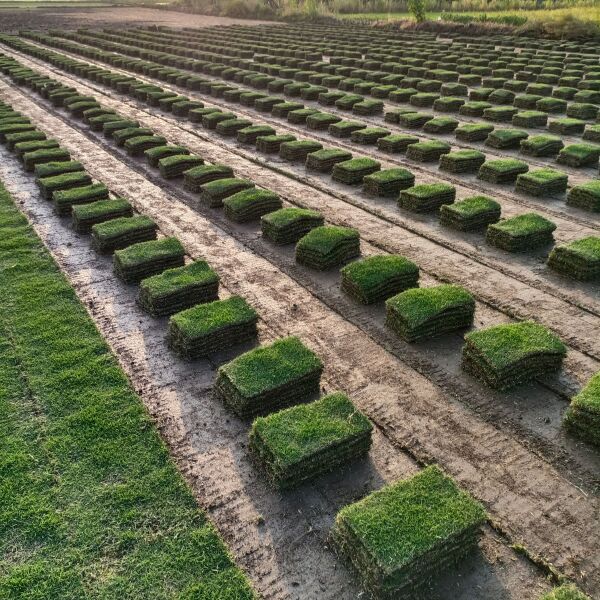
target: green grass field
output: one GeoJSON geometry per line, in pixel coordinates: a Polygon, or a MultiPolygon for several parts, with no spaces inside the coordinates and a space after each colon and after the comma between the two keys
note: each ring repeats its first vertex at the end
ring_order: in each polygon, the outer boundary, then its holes
{"type": "Polygon", "coordinates": [[[0,598],[79,600],[83,598],[158,599],[249,600],[254,597],[244,575],[235,567],[224,546],[174,466],[145,409],[67,281],[4,188],[0,185],[0,494],[0,598]]]}

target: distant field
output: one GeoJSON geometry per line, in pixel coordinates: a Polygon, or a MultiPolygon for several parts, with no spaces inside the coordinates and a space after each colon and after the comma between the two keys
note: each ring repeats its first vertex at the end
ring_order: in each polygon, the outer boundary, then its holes
{"type": "Polygon", "coordinates": [[[136,0],[44,0],[0,0],[0,10],[13,9],[26,9],[48,7],[72,7],[97,8],[110,7],[116,5],[121,5],[142,4],[146,5],[155,3],[155,0],[144,0],[143,2],[136,0]]]}

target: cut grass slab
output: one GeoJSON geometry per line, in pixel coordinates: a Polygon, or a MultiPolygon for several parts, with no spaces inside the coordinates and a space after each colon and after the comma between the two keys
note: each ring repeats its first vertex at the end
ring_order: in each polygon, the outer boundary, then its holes
{"type": "Polygon", "coordinates": [[[333,180],[349,185],[354,185],[362,183],[364,177],[381,170],[381,163],[371,158],[362,157],[356,158],[334,164],[332,175],[333,180]]]}
{"type": "Polygon", "coordinates": [[[213,164],[215,165],[205,165],[197,166],[187,170],[183,173],[184,179],[184,188],[189,191],[197,193],[201,192],[203,185],[212,181],[229,178],[233,178],[233,169],[225,165],[213,164]]]}
{"type": "Polygon", "coordinates": [[[119,278],[126,283],[137,283],[143,279],[157,274],[167,269],[183,266],[184,262],[185,251],[178,239],[171,237],[134,244],[124,249],[115,251],[113,258],[114,271],[119,278]]]}
{"type": "Polygon", "coordinates": [[[358,129],[352,132],[350,137],[352,142],[365,145],[374,144],[381,138],[391,134],[390,130],[380,127],[364,127],[366,128],[358,129]]]}
{"type": "Polygon", "coordinates": [[[596,446],[600,446],[600,372],[597,372],[590,380],[580,393],[573,397],[564,418],[563,422],[568,431],[574,435],[596,446]]]}
{"type": "Polygon", "coordinates": [[[543,595],[539,600],[591,600],[591,598],[582,592],[573,584],[564,584],[543,595]]]}
{"type": "Polygon", "coordinates": [[[321,360],[296,337],[287,337],[268,345],[257,348],[243,354],[219,368],[215,387],[227,406],[238,416],[245,419],[267,414],[284,407],[302,403],[319,393],[320,379],[323,368],[321,360]]]}
{"type": "Polygon", "coordinates": [[[516,190],[534,196],[547,196],[560,195],[566,193],[568,182],[568,174],[548,168],[542,168],[518,176],[516,183],[516,190]]]}
{"type": "Polygon", "coordinates": [[[600,237],[596,236],[585,237],[566,244],[562,244],[555,247],[550,254],[547,263],[549,267],[569,277],[586,281],[596,281],[600,280],[600,237]]]}
{"type": "Polygon", "coordinates": [[[529,165],[522,161],[510,158],[486,161],[480,168],[478,174],[478,178],[486,182],[498,184],[514,183],[519,175],[525,173],[529,170],[529,165]]]}
{"type": "Polygon", "coordinates": [[[410,144],[407,148],[406,153],[407,158],[420,162],[431,162],[438,161],[442,155],[451,152],[451,148],[450,144],[437,140],[429,140],[427,141],[422,141],[414,144],[410,144]]]}
{"type": "Polygon", "coordinates": [[[396,197],[401,190],[409,188],[414,185],[415,177],[413,173],[406,169],[398,167],[379,171],[367,176],[363,178],[363,192],[371,196],[386,197],[396,197]]]}
{"type": "Polygon", "coordinates": [[[412,212],[422,213],[435,211],[445,204],[452,204],[456,196],[456,188],[450,184],[442,183],[437,183],[433,184],[419,184],[401,191],[398,201],[399,207],[412,212]]]}
{"type": "Polygon", "coordinates": [[[115,198],[113,199],[97,201],[87,204],[72,206],[73,229],[79,233],[89,233],[93,225],[101,223],[105,221],[122,217],[129,217],[133,215],[133,211],[129,202],[122,198],[115,198]]]}
{"type": "Polygon", "coordinates": [[[47,200],[51,200],[54,192],[61,190],[65,190],[92,184],[92,178],[84,171],[76,171],[74,172],[61,174],[37,179],[37,184],[43,196],[47,200]]]}
{"type": "Polygon", "coordinates": [[[570,189],[568,194],[566,203],[569,205],[593,212],[600,212],[600,181],[596,180],[592,180],[585,183],[577,185],[570,189]]]}
{"type": "Polygon", "coordinates": [[[343,508],[337,515],[332,532],[333,542],[340,552],[347,557],[359,573],[365,586],[375,598],[393,598],[414,594],[436,574],[458,564],[463,557],[474,549],[482,526],[486,520],[485,509],[436,466],[430,466],[412,477],[389,485],[359,501],[343,508]]]}
{"type": "Polygon", "coordinates": [[[144,215],[138,215],[129,217],[121,217],[100,223],[94,225],[91,230],[92,236],[92,245],[97,252],[105,254],[109,254],[119,249],[125,248],[135,243],[143,242],[156,239],[157,226],[153,219],[144,215]]]}
{"type": "Polygon", "coordinates": [[[264,215],[282,208],[282,202],[278,195],[269,190],[254,188],[250,188],[227,197],[223,202],[225,216],[229,219],[237,223],[244,223],[259,219],[264,215]]]}
{"type": "Polygon", "coordinates": [[[323,271],[343,264],[360,255],[360,240],[358,231],[351,228],[336,226],[321,226],[313,229],[299,240],[296,246],[295,256],[298,263],[313,269],[323,271]]]}
{"type": "Polygon", "coordinates": [[[539,157],[548,157],[557,155],[564,146],[562,139],[558,136],[542,134],[530,137],[521,141],[520,144],[520,150],[522,154],[539,157]]]}
{"type": "Polygon", "coordinates": [[[542,325],[531,321],[518,322],[520,323],[502,324],[466,334],[462,357],[462,366],[464,370],[478,378],[494,389],[507,390],[542,376],[556,374],[560,369],[566,353],[566,348],[559,338],[542,325]]]}
{"type": "Polygon", "coordinates": [[[248,180],[230,177],[213,180],[200,186],[200,190],[199,203],[210,208],[215,208],[222,207],[224,199],[234,194],[254,187],[254,183],[248,180]]]}
{"type": "Polygon", "coordinates": [[[57,215],[62,216],[70,215],[72,207],[76,205],[89,203],[109,198],[109,189],[102,183],[97,183],[63,190],[55,191],[52,196],[54,209],[57,215]]]}
{"type": "Polygon", "coordinates": [[[485,228],[490,224],[495,223],[500,219],[501,211],[501,205],[496,201],[486,196],[473,196],[454,203],[440,206],[440,225],[447,226],[462,231],[474,231],[485,228]]]}
{"type": "Polygon", "coordinates": [[[155,168],[158,168],[160,160],[169,156],[184,155],[189,155],[190,151],[186,148],[182,146],[170,145],[164,145],[151,148],[145,151],[144,154],[149,165],[155,168]]]}
{"type": "Polygon", "coordinates": [[[141,136],[130,137],[126,140],[123,145],[128,155],[133,156],[142,156],[148,149],[165,145],[167,142],[166,138],[156,135],[139,135],[141,136]]]}
{"type": "Polygon", "coordinates": [[[167,179],[171,179],[180,177],[187,171],[196,167],[201,166],[204,162],[201,157],[187,153],[183,154],[176,154],[159,159],[158,164],[160,175],[167,179]]]}
{"type": "Polygon", "coordinates": [[[410,145],[417,143],[421,140],[417,137],[405,134],[392,134],[378,139],[377,144],[379,150],[390,153],[398,153],[405,152],[410,145]]]}
{"type": "Polygon", "coordinates": [[[295,243],[312,229],[322,226],[324,222],[323,216],[317,211],[293,207],[287,207],[267,214],[261,218],[261,226],[262,234],[265,238],[274,243],[280,245],[295,243]]]}
{"type": "Polygon", "coordinates": [[[485,141],[485,145],[498,149],[515,149],[520,147],[522,141],[526,139],[529,135],[526,131],[515,129],[496,129],[487,136],[485,141]]]}
{"type": "Polygon", "coordinates": [[[453,173],[468,173],[477,172],[486,159],[485,154],[476,150],[469,150],[465,149],[447,153],[441,155],[439,165],[441,170],[453,173]]]}
{"type": "Polygon", "coordinates": [[[32,152],[25,153],[22,157],[25,170],[29,172],[33,172],[36,166],[39,165],[51,162],[59,162],[70,161],[70,155],[69,151],[59,147],[59,148],[42,149],[32,152]]]}
{"type": "Polygon", "coordinates": [[[352,154],[349,152],[341,149],[333,148],[323,148],[307,155],[305,165],[307,169],[324,173],[330,173],[333,169],[334,165],[340,162],[346,161],[352,159],[352,154]]]}
{"type": "Polygon", "coordinates": [[[356,409],[347,396],[342,393],[333,393],[309,404],[301,404],[264,417],[258,418],[253,422],[249,437],[249,448],[257,461],[263,468],[272,484],[281,489],[290,488],[367,454],[371,445],[372,425],[368,419],[356,409]]]}
{"type": "Polygon", "coordinates": [[[597,168],[600,157],[600,146],[596,145],[581,143],[576,144],[572,144],[563,148],[560,152],[557,158],[558,163],[573,167],[593,167],[597,168]]]}
{"type": "Polygon", "coordinates": [[[279,153],[280,148],[283,143],[295,141],[296,137],[290,134],[282,134],[278,135],[259,136],[256,140],[256,148],[259,152],[270,153],[279,153]]]}
{"type": "Polygon", "coordinates": [[[554,223],[536,213],[525,213],[493,224],[488,227],[486,235],[486,240],[489,244],[510,252],[525,252],[553,244],[553,233],[556,228],[554,223]]]}

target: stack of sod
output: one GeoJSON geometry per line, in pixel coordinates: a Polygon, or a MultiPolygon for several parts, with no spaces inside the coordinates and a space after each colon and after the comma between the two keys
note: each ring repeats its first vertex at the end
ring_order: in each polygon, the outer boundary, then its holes
{"type": "Polygon", "coordinates": [[[439,160],[442,155],[451,152],[451,146],[447,143],[436,140],[429,140],[409,145],[406,152],[407,158],[421,162],[430,162],[439,160]]]}
{"type": "Polygon", "coordinates": [[[192,192],[200,192],[203,184],[220,179],[231,178],[233,175],[233,171],[229,166],[214,164],[216,165],[203,165],[195,167],[184,172],[184,188],[192,192]]]}
{"type": "Polygon", "coordinates": [[[423,130],[428,133],[435,134],[446,134],[451,133],[459,126],[459,121],[450,117],[442,117],[436,117],[430,120],[424,124],[423,130]]]}
{"type": "Polygon", "coordinates": [[[256,144],[256,142],[259,137],[274,136],[276,133],[275,129],[266,125],[256,125],[240,129],[237,133],[237,138],[238,142],[246,144],[256,144]]]}
{"type": "MultiPolygon", "coordinates": [[[[236,114],[229,112],[218,112],[211,111],[203,114],[201,121],[203,127],[210,130],[214,130],[219,122],[223,121],[236,119],[236,114]]],[[[205,109],[199,109],[202,110],[207,110],[205,109]]]]}
{"type": "Polygon", "coordinates": [[[170,315],[199,304],[215,301],[218,297],[219,277],[204,260],[198,260],[185,266],[166,270],[160,274],[141,280],[137,301],[144,310],[155,317],[170,315]]]}
{"type": "Polygon", "coordinates": [[[519,148],[522,141],[528,137],[528,133],[522,130],[510,129],[493,130],[486,138],[485,143],[488,146],[499,149],[510,149],[519,148]]]}
{"type": "Polygon", "coordinates": [[[252,126],[252,122],[246,119],[240,118],[234,118],[230,119],[222,120],[216,124],[216,131],[219,135],[228,136],[236,136],[238,131],[252,126]]]}
{"type": "Polygon", "coordinates": [[[107,137],[113,137],[114,133],[118,131],[124,130],[128,130],[134,128],[139,128],[140,126],[139,121],[121,119],[121,120],[110,121],[102,124],[102,128],[103,134],[107,137]]]}
{"type": "Polygon", "coordinates": [[[334,137],[341,138],[347,138],[351,136],[352,132],[365,128],[365,124],[357,121],[339,121],[339,122],[332,124],[328,127],[328,133],[334,137]]]}
{"type": "Polygon", "coordinates": [[[583,134],[586,140],[584,132],[585,128],[585,121],[571,118],[564,118],[551,121],[548,125],[548,130],[552,133],[563,135],[579,135],[583,134]]]}
{"type": "Polygon", "coordinates": [[[224,213],[227,218],[238,223],[243,223],[259,219],[262,216],[282,208],[282,202],[278,195],[271,191],[263,189],[251,188],[239,192],[229,196],[223,201],[224,213]]]}
{"type": "Polygon", "coordinates": [[[183,266],[185,251],[178,239],[174,237],[137,243],[124,249],[115,251],[113,258],[114,271],[120,279],[126,283],[137,283],[143,279],[162,272],[167,269],[183,266]]]}
{"type": "Polygon", "coordinates": [[[294,124],[298,124],[305,125],[307,119],[310,115],[320,112],[316,109],[310,108],[301,108],[303,109],[294,110],[290,111],[287,115],[287,119],[289,123],[294,124]]]}
{"type": "Polygon", "coordinates": [[[363,192],[372,196],[391,197],[396,196],[402,190],[414,186],[415,176],[411,172],[406,169],[398,167],[379,171],[367,176],[363,180],[363,192]]]}
{"type": "Polygon", "coordinates": [[[72,211],[73,227],[76,232],[81,233],[89,233],[93,225],[121,217],[130,217],[133,213],[131,205],[124,198],[117,198],[113,199],[96,201],[89,204],[79,205],[73,206],[72,211]]]}
{"type": "Polygon", "coordinates": [[[375,255],[350,263],[341,269],[342,280],[341,285],[343,291],[362,304],[372,304],[382,301],[403,291],[418,286],[419,269],[413,262],[399,255],[375,255]]]}
{"type": "Polygon", "coordinates": [[[342,120],[339,116],[332,114],[322,112],[318,112],[312,114],[307,117],[306,121],[306,125],[309,129],[316,130],[326,130],[330,125],[338,122],[342,120]]]}
{"type": "Polygon", "coordinates": [[[567,115],[570,117],[583,120],[595,119],[598,114],[598,106],[594,104],[586,103],[571,103],[567,109],[567,115]]]}
{"type": "Polygon", "coordinates": [[[531,110],[517,113],[512,118],[512,125],[516,127],[523,127],[530,128],[545,127],[547,123],[548,117],[547,113],[539,111],[531,110]]]}
{"type": "Polygon", "coordinates": [[[419,138],[405,134],[393,134],[378,139],[377,143],[378,149],[384,152],[395,153],[400,153],[405,151],[412,144],[419,143],[419,138]]]}
{"type": "Polygon", "coordinates": [[[324,222],[323,216],[319,212],[307,209],[292,207],[286,207],[263,216],[261,219],[261,226],[262,234],[265,238],[278,245],[283,245],[297,242],[301,238],[314,228],[322,226],[324,222]]]}
{"type": "Polygon", "coordinates": [[[52,149],[60,147],[58,141],[53,139],[45,139],[43,140],[23,141],[15,144],[13,151],[16,155],[21,161],[24,154],[46,149],[52,149]]]}
{"type": "Polygon", "coordinates": [[[600,372],[597,372],[590,380],[580,393],[573,398],[563,420],[565,427],[572,433],[578,437],[596,446],[600,446],[600,372]]]}
{"type": "MultiPolygon", "coordinates": [[[[120,128],[112,132],[112,137],[117,146],[122,147],[128,139],[139,137],[154,137],[153,131],[149,128],[135,127],[129,127],[125,128],[120,128]]],[[[165,145],[167,140],[165,140],[161,145],[165,145]]],[[[107,125],[112,125],[112,123],[108,123],[107,125]]]]}
{"type": "Polygon", "coordinates": [[[164,146],[167,142],[166,138],[156,135],[140,135],[142,136],[129,137],[124,143],[124,147],[127,153],[131,156],[139,156],[143,155],[145,151],[151,148],[162,146],[164,146]]]}
{"type": "Polygon", "coordinates": [[[59,147],[57,148],[44,149],[26,153],[21,157],[26,171],[31,172],[33,171],[36,165],[52,162],[59,162],[70,161],[70,152],[64,149],[59,147]]]}
{"type": "Polygon", "coordinates": [[[41,191],[44,198],[48,200],[52,199],[52,196],[55,191],[71,189],[72,188],[86,186],[92,183],[91,177],[85,171],[77,171],[73,172],[46,177],[37,178],[37,184],[41,191]]]}
{"type": "Polygon", "coordinates": [[[360,240],[358,230],[337,226],[320,226],[313,229],[298,241],[295,254],[297,262],[312,269],[323,271],[343,264],[360,255],[360,240]]]}
{"type": "Polygon", "coordinates": [[[566,349],[561,340],[543,326],[531,321],[509,324],[503,324],[472,332],[466,335],[462,356],[462,368],[494,389],[505,390],[544,375],[549,375],[558,371],[566,354],[566,349]]]}
{"type": "Polygon", "coordinates": [[[157,226],[152,218],[142,215],[117,218],[97,224],[93,225],[91,229],[92,237],[92,245],[97,252],[107,254],[111,253],[119,249],[125,248],[133,244],[156,239],[157,226]]]}
{"type": "Polygon", "coordinates": [[[494,129],[494,125],[482,124],[472,124],[470,123],[462,125],[455,130],[455,135],[457,140],[473,142],[478,141],[484,141],[494,129]]]}
{"type": "Polygon", "coordinates": [[[255,184],[250,181],[233,177],[231,178],[223,178],[211,181],[200,186],[199,203],[210,208],[222,207],[224,199],[232,195],[247,189],[253,188],[255,184]]]}
{"type": "Polygon", "coordinates": [[[456,190],[454,186],[444,183],[437,183],[433,184],[420,184],[401,191],[398,201],[399,207],[414,212],[422,213],[438,210],[443,204],[452,204],[456,196],[456,190]]]}
{"type": "Polygon", "coordinates": [[[516,190],[535,196],[549,196],[562,194],[566,192],[568,181],[568,175],[559,171],[548,168],[544,168],[519,175],[516,182],[516,190]]]}
{"type": "Polygon", "coordinates": [[[472,231],[484,228],[490,224],[495,223],[500,219],[501,211],[501,205],[491,198],[484,196],[473,196],[452,204],[440,206],[440,225],[447,226],[462,231],[472,231]]]}
{"type": "Polygon", "coordinates": [[[295,336],[277,340],[272,344],[254,349],[241,355],[219,368],[215,387],[227,406],[240,418],[247,419],[306,401],[319,393],[320,380],[323,365],[319,358],[295,336]]]}
{"type": "Polygon", "coordinates": [[[548,245],[553,243],[553,233],[556,228],[554,223],[535,213],[526,213],[490,225],[487,230],[486,241],[494,246],[510,252],[524,252],[548,245]]]}
{"type": "Polygon", "coordinates": [[[591,600],[591,598],[582,592],[573,584],[564,584],[556,588],[555,588],[548,593],[543,595],[539,600],[591,600]]]}
{"type": "Polygon", "coordinates": [[[383,112],[384,105],[383,101],[379,100],[371,99],[367,99],[354,103],[352,107],[352,111],[354,114],[363,116],[374,115],[383,112]]]}
{"type": "Polygon", "coordinates": [[[105,185],[101,183],[97,183],[84,186],[63,190],[55,191],[52,196],[55,213],[61,216],[70,215],[73,205],[86,204],[100,200],[107,199],[109,195],[109,191],[105,185]]]}
{"type": "Polygon", "coordinates": [[[256,139],[256,148],[259,152],[268,153],[279,153],[282,144],[288,142],[296,141],[296,137],[290,134],[277,135],[261,136],[256,139]]]}
{"type": "Polygon", "coordinates": [[[0,124],[0,143],[5,143],[6,139],[6,135],[13,133],[35,131],[36,127],[32,124],[27,122],[21,123],[8,123],[0,124]]]}
{"type": "Polygon", "coordinates": [[[544,157],[553,156],[559,153],[564,146],[564,144],[560,137],[552,135],[536,135],[523,140],[520,143],[520,149],[521,153],[532,156],[544,157]]]}
{"type": "Polygon", "coordinates": [[[461,106],[459,110],[459,114],[463,116],[476,117],[483,117],[485,111],[492,107],[492,106],[489,102],[475,100],[467,102],[461,106]]]}
{"type": "Polygon", "coordinates": [[[322,144],[316,141],[308,140],[295,140],[293,141],[281,143],[279,151],[279,155],[280,157],[289,161],[305,161],[308,154],[324,148],[322,144]]]}
{"type": "Polygon", "coordinates": [[[408,289],[386,300],[386,324],[405,341],[412,342],[470,327],[473,322],[475,307],[475,302],[471,294],[462,287],[453,285],[441,285],[427,288],[414,288],[408,289]]]}
{"type": "Polygon", "coordinates": [[[566,203],[571,206],[594,212],[600,212],[600,181],[596,180],[592,180],[572,187],[568,194],[566,203]]]}
{"type": "Polygon", "coordinates": [[[49,162],[36,165],[34,169],[34,174],[37,179],[59,175],[67,173],[78,172],[84,171],[83,165],[77,161],[66,161],[60,162],[49,162]]]}
{"type": "Polygon", "coordinates": [[[425,123],[434,118],[432,114],[413,112],[399,115],[398,120],[399,124],[403,127],[414,128],[419,128],[423,127],[425,123]]]}
{"type": "Polygon", "coordinates": [[[388,136],[391,132],[387,129],[380,127],[367,127],[355,130],[351,134],[351,141],[355,143],[367,145],[376,143],[378,139],[388,136]]]}
{"type": "Polygon", "coordinates": [[[177,313],[170,317],[169,321],[168,344],[180,356],[190,359],[207,356],[245,342],[255,339],[257,335],[256,327],[258,316],[254,309],[242,298],[238,296],[231,296],[230,298],[197,305],[177,313]]]}
{"type": "Polygon", "coordinates": [[[191,122],[196,123],[202,123],[205,116],[211,114],[218,113],[222,112],[217,108],[208,108],[198,108],[190,110],[188,114],[188,118],[191,122]]]}
{"type": "Polygon", "coordinates": [[[582,238],[566,244],[556,246],[550,254],[547,262],[548,266],[560,272],[565,275],[579,280],[594,281],[600,280],[600,237],[590,237],[582,238]]]}
{"type": "Polygon", "coordinates": [[[478,174],[478,178],[484,181],[492,183],[513,183],[519,175],[527,172],[529,168],[528,164],[520,160],[509,158],[486,161],[480,168],[478,174]]]}
{"type": "Polygon", "coordinates": [[[117,121],[121,121],[122,117],[115,113],[111,114],[104,114],[93,117],[87,119],[89,125],[92,131],[102,131],[104,124],[117,121]]]}
{"type": "Polygon", "coordinates": [[[582,143],[568,145],[561,150],[557,158],[557,162],[573,167],[589,167],[587,166],[597,167],[600,156],[600,146],[582,143]]]}
{"type": "Polygon", "coordinates": [[[256,460],[264,469],[271,483],[279,489],[290,488],[367,454],[371,446],[372,424],[362,413],[357,410],[344,393],[333,393],[309,404],[301,404],[264,417],[257,418],[253,423],[249,438],[249,448],[256,460]]]}
{"type": "Polygon", "coordinates": [[[466,173],[477,172],[486,159],[485,154],[476,150],[470,150],[466,149],[448,153],[441,155],[440,160],[440,169],[453,173],[466,173]]]}
{"type": "Polygon", "coordinates": [[[332,540],[341,553],[348,558],[359,573],[367,590],[376,598],[390,598],[411,597],[426,585],[438,572],[446,570],[455,565],[476,547],[481,526],[485,523],[486,515],[484,508],[463,491],[436,466],[429,466],[411,478],[389,485],[359,501],[343,508],[337,515],[332,532],[332,540]]]}
{"type": "Polygon", "coordinates": [[[7,149],[11,151],[15,149],[16,144],[23,142],[37,142],[41,141],[46,140],[47,137],[45,133],[38,131],[33,130],[31,131],[8,134],[6,136],[6,141],[7,149]]]}
{"type": "Polygon", "coordinates": [[[332,175],[333,180],[349,185],[353,185],[362,183],[364,177],[380,170],[381,164],[376,160],[364,157],[365,158],[356,158],[341,162],[334,165],[332,175]]]}
{"type": "Polygon", "coordinates": [[[202,165],[204,161],[201,157],[189,154],[177,154],[162,158],[158,161],[159,171],[163,178],[170,179],[182,176],[184,172],[202,165]]]}
{"type": "Polygon", "coordinates": [[[341,149],[331,148],[324,148],[322,149],[307,155],[306,161],[305,165],[307,169],[325,173],[329,173],[332,171],[335,164],[349,160],[353,157],[350,152],[341,149]]]}
{"type": "Polygon", "coordinates": [[[398,124],[401,115],[417,112],[413,109],[404,108],[400,108],[385,112],[384,119],[386,122],[398,124]]]}
{"type": "Polygon", "coordinates": [[[147,149],[144,154],[149,165],[155,168],[159,167],[159,161],[164,158],[171,156],[182,155],[189,155],[190,151],[186,147],[171,145],[165,145],[147,149]]]}

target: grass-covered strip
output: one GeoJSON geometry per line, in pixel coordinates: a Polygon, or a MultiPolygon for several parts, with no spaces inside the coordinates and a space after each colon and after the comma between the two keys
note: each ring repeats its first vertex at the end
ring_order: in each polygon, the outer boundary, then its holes
{"type": "Polygon", "coordinates": [[[590,597],[585,594],[572,584],[565,584],[555,588],[540,598],[540,600],[591,600],[590,597]]]}
{"type": "Polygon", "coordinates": [[[526,173],[529,169],[528,163],[512,158],[501,159],[489,160],[482,164],[478,173],[478,178],[484,181],[492,183],[510,183],[515,182],[519,174],[526,173]]]}
{"type": "Polygon", "coordinates": [[[173,466],[149,418],[75,294],[4,189],[0,187],[0,414],[0,440],[2,468],[2,555],[0,571],[0,596],[8,600],[16,598],[78,600],[85,597],[170,599],[175,596],[211,599],[246,600],[254,597],[243,575],[235,568],[224,547],[173,466]]]}
{"type": "Polygon", "coordinates": [[[590,380],[580,393],[573,398],[564,418],[564,423],[568,430],[577,436],[595,445],[600,447],[600,372],[597,372],[590,380]]]}
{"type": "Polygon", "coordinates": [[[359,501],[344,508],[338,513],[332,532],[333,541],[340,551],[349,559],[360,574],[366,586],[375,597],[395,598],[413,594],[435,574],[458,563],[462,557],[475,547],[480,529],[486,518],[485,510],[436,466],[431,466],[412,477],[387,486],[359,501]]]}

